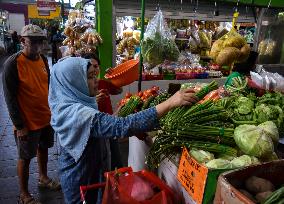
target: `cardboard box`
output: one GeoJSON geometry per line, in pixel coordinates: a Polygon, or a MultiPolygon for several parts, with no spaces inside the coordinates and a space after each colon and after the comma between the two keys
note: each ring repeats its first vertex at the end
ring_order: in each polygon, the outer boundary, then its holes
{"type": "Polygon", "coordinates": [[[230,170],[231,169],[209,169],[205,166],[199,163],[191,156],[186,148],[183,148],[183,152],[181,158],[178,170],[177,178],[182,185],[188,193],[197,204],[203,204],[212,203],[214,199],[218,178],[220,174],[230,170]]]}
{"type": "Polygon", "coordinates": [[[219,178],[215,197],[214,202],[216,204],[224,203],[235,204],[254,204],[254,202],[244,195],[237,189],[245,189],[244,183],[249,177],[254,176],[260,177],[266,179],[270,181],[275,185],[279,187],[279,186],[283,185],[284,181],[284,176],[283,172],[284,166],[284,160],[278,160],[276,161],[270,162],[258,165],[255,165],[236,170],[231,171],[221,174],[219,178]]]}

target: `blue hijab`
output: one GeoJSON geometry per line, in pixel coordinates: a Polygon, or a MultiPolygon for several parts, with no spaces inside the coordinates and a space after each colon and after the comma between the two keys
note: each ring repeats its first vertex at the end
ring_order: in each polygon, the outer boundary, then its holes
{"type": "Polygon", "coordinates": [[[51,112],[51,124],[54,129],[56,134],[58,137],[60,145],[74,158],[76,162],[79,160],[87,144],[90,134],[92,122],[95,114],[99,113],[95,96],[90,98],[87,80],[87,68],[89,60],[77,57],[70,57],[62,60],[55,64],[51,70],[51,74],[49,92],[49,105],[51,112]]]}

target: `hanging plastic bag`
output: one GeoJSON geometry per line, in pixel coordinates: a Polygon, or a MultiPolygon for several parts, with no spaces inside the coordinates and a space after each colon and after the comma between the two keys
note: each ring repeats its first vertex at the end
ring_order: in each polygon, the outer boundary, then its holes
{"type": "Polygon", "coordinates": [[[179,52],[178,48],[175,43],[171,38],[171,34],[166,22],[165,21],[161,10],[159,10],[152,20],[149,23],[146,30],[142,44],[142,52],[143,58],[146,63],[150,64],[150,67],[153,67],[165,61],[163,60],[177,61],[180,53],[179,52]]]}

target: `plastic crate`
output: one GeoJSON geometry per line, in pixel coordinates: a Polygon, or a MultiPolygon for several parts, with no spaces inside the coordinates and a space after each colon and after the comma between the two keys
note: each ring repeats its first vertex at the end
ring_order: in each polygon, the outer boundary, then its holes
{"type": "Polygon", "coordinates": [[[190,72],[192,73],[176,73],[176,79],[178,80],[193,79],[196,77],[196,73],[190,72]]]}

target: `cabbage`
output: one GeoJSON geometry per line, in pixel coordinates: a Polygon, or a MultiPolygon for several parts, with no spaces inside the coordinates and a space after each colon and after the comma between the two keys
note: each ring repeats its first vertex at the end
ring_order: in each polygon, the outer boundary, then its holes
{"type": "Polygon", "coordinates": [[[264,157],[274,152],[274,148],[272,140],[263,129],[254,125],[241,125],[236,128],[235,129],[234,134],[234,138],[237,145],[240,149],[242,151],[246,154],[252,156],[258,157],[259,158],[264,157]]]}
{"type": "Polygon", "coordinates": [[[257,126],[261,128],[262,128],[265,133],[271,138],[274,143],[278,143],[279,139],[279,134],[278,129],[274,122],[270,121],[268,121],[263,123],[257,126]]]}
{"type": "Polygon", "coordinates": [[[206,167],[212,169],[231,169],[232,167],[232,163],[231,165],[230,161],[222,159],[214,159],[206,163],[206,167]]]}
{"type": "Polygon", "coordinates": [[[199,150],[193,149],[190,151],[190,154],[200,163],[205,163],[209,161],[214,159],[214,155],[211,153],[203,150],[199,150]]]}
{"type": "Polygon", "coordinates": [[[241,156],[236,158],[231,161],[231,163],[234,168],[238,168],[248,166],[255,164],[258,164],[259,162],[259,161],[256,157],[252,157],[247,155],[243,155],[241,156]]]}

